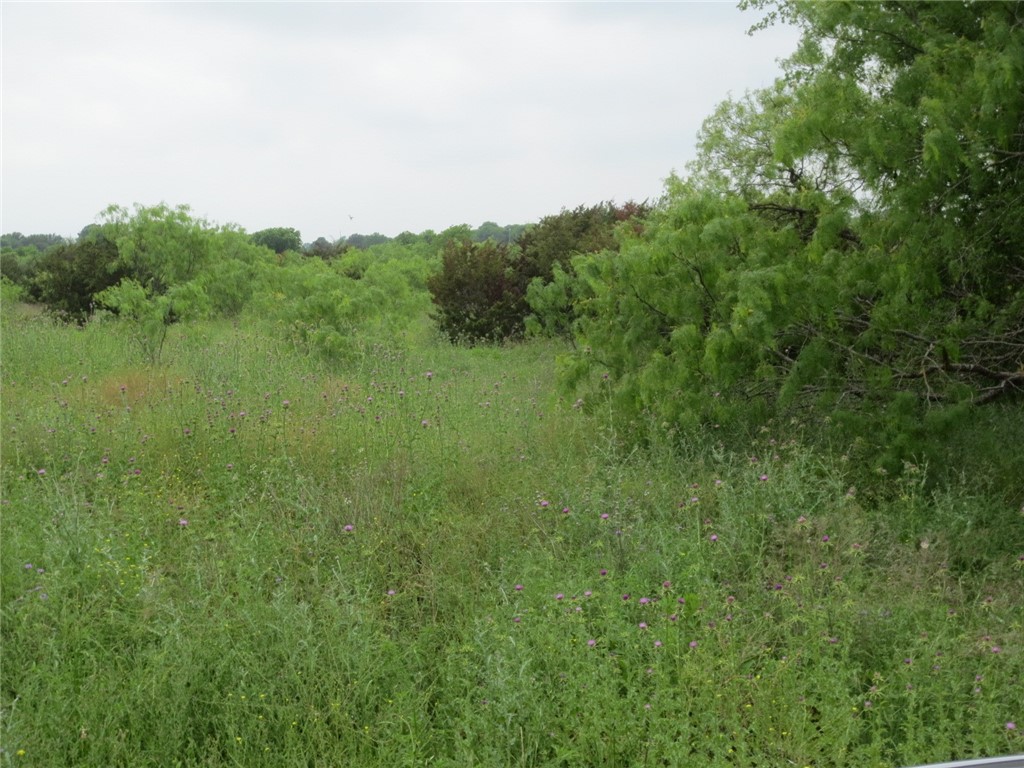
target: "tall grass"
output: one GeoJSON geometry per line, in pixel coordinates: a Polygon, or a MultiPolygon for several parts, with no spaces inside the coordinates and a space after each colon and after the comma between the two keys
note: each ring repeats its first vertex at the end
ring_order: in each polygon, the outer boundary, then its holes
{"type": "Polygon", "coordinates": [[[935,493],[909,476],[884,505],[862,502],[841,461],[811,452],[785,434],[765,435],[747,451],[621,452],[606,417],[559,397],[552,381],[556,348],[543,342],[497,350],[367,343],[341,367],[307,356],[264,328],[213,324],[173,328],[161,368],[140,365],[116,324],[66,329],[6,310],[3,329],[2,520],[2,763],[21,766],[566,765],[892,766],[1020,751],[1024,535],[1020,511],[970,481],[935,493]]]}

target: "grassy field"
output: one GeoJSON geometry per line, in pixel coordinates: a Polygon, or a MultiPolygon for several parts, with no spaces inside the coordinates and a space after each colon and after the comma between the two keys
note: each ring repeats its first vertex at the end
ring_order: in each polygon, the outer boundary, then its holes
{"type": "Polygon", "coordinates": [[[329,366],[280,341],[272,329],[224,324],[174,327],[160,367],[142,365],[127,337],[113,324],[70,329],[6,307],[2,341],[2,679],[0,764],[16,766],[893,766],[1024,751],[1024,523],[1019,505],[968,481],[927,491],[914,471],[884,489],[853,488],[844,461],[808,450],[793,435],[765,433],[747,447],[622,450],[607,412],[559,395],[554,379],[556,346],[539,342],[503,349],[369,344],[344,365],[329,366]]]}

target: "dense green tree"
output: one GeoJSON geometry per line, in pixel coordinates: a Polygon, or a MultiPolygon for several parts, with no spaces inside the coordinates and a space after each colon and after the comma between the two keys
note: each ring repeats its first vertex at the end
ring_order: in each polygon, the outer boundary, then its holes
{"type": "Polygon", "coordinates": [[[1024,386],[1024,202],[1024,27],[1019,3],[823,3],[750,3],[801,27],[802,42],[775,86],[721,106],[704,126],[699,157],[686,180],[670,179],[663,202],[642,231],[625,236],[620,251],[573,259],[576,280],[562,291],[574,305],[579,351],[568,366],[571,381],[602,371],[623,412],[655,425],[719,423],[729,419],[755,422],[774,414],[827,415],[895,464],[919,451],[927,434],[939,434],[978,405],[1019,393],[1024,386]]]}
{"type": "Polygon", "coordinates": [[[504,243],[508,245],[515,243],[527,228],[527,225],[507,225],[503,226],[491,221],[486,221],[472,232],[472,239],[476,242],[482,242],[487,240],[491,240],[504,243]]]}
{"type": "Polygon", "coordinates": [[[523,332],[523,319],[527,310],[525,295],[526,284],[518,267],[518,253],[504,244],[489,240],[478,244],[468,240],[451,239],[444,246],[441,271],[431,276],[427,282],[436,310],[435,318],[440,329],[454,342],[485,342],[520,337],[523,332]]]}
{"type": "Polygon", "coordinates": [[[625,224],[634,233],[642,231],[643,219],[651,212],[651,205],[629,201],[620,207],[611,202],[562,210],[559,214],[546,216],[522,234],[518,241],[522,256],[520,269],[528,285],[527,296],[531,314],[525,319],[531,333],[570,337],[571,333],[575,292],[571,260],[574,255],[618,250],[619,242],[616,230],[625,224]]]}
{"type": "Polygon", "coordinates": [[[119,282],[127,274],[119,264],[117,246],[110,240],[100,235],[81,239],[71,244],[58,244],[39,259],[28,288],[28,298],[42,304],[51,312],[61,318],[83,323],[95,308],[95,295],[119,282]]]}
{"type": "Polygon", "coordinates": [[[253,243],[268,248],[278,254],[288,251],[301,252],[303,245],[300,232],[293,228],[277,227],[257,231],[250,236],[253,243]]]}
{"type": "Polygon", "coordinates": [[[343,239],[333,242],[322,236],[319,237],[305,248],[305,252],[310,255],[326,260],[330,260],[340,256],[351,248],[343,239]]]}
{"type": "Polygon", "coordinates": [[[344,240],[345,244],[352,248],[365,249],[372,246],[388,242],[391,238],[379,233],[375,232],[369,235],[357,234],[348,235],[344,240]]]}

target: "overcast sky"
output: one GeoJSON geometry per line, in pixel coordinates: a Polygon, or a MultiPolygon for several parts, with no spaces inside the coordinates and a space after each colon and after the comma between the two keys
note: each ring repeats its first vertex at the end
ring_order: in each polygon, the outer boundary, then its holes
{"type": "Polygon", "coordinates": [[[297,227],[306,241],[377,231],[387,235],[489,221],[516,225],[583,204],[657,198],[667,176],[693,158],[700,123],[723,98],[767,85],[780,73],[776,61],[795,50],[797,32],[783,27],[746,35],[759,14],[737,10],[733,2],[613,3],[227,3],[22,3],[2,2],[2,197],[0,231],[75,235],[109,204],[189,204],[197,216],[254,230],[277,226],[297,227]]]}

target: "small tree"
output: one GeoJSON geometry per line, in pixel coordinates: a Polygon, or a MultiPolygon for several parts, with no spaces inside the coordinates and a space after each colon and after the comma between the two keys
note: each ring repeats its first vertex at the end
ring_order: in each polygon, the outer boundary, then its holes
{"type": "Polygon", "coordinates": [[[29,297],[45,305],[49,311],[64,319],[82,323],[91,314],[95,306],[95,295],[116,284],[126,275],[126,271],[118,262],[118,251],[115,243],[101,235],[94,234],[73,244],[61,244],[51,249],[37,262],[34,277],[30,280],[29,297]]]}
{"type": "Polygon", "coordinates": [[[427,284],[437,311],[435,318],[440,328],[452,341],[479,342],[522,337],[523,321],[527,308],[525,300],[525,283],[519,269],[518,254],[502,243],[488,241],[481,243],[454,239],[447,242],[442,253],[442,270],[428,279],[427,284]]]}
{"type": "Polygon", "coordinates": [[[293,228],[277,227],[261,230],[252,234],[250,238],[253,243],[270,249],[279,254],[288,251],[302,252],[302,241],[300,232],[293,228]]]}
{"type": "Polygon", "coordinates": [[[154,207],[136,206],[133,212],[118,206],[111,206],[105,211],[99,232],[117,245],[119,266],[128,275],[116,285],[106,289],[96,296],[97,300],[132,324],[134,337],[149,362],[158,363],[169,325],[182,318],[205,311],[208,301],[199,278],[212,261],[217,231],[202,219],[193,219],[187,206],[172,208],[162,204],[154,207]]]}

